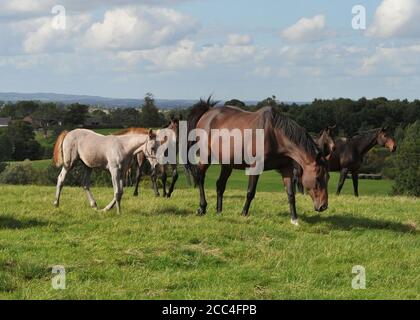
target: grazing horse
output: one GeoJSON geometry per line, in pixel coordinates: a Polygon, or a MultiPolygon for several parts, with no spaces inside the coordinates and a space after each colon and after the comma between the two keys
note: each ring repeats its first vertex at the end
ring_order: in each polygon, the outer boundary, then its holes
{"type": "MultiPolygon", "coordinates": [[[[165,165],[160,165],[161,169],[161,175],[163,191],[163,196],[170,198],[174,190],[175,185],[178,179],[178,175],[177,164],[163,164],[165,165]],[[166,188],[167,182],[167,175],[166,170],[169,165],[172,170],[172,179],[168,192],[166,188]]],[[[138,196],[139,192],[139,186],[141,179],[143,170],[147,159],[146,155],[142,151],[136,155],[137,169],[136,173],[135,182],[134,196],[138,196]]],[[[178,142],[179,127],[179,119],[171,119],[170,124],[163,129],[168,129],[167,133],[170,135],[174,135],[170,138],[178,142]]],[[[156,196],[160,196],[157,183],[157,173],[154,169],[151,176],[153,188],[156,196]]],[[[132,132],[141,132],[145,129],[141,128],[129,128],[116,133],[114,135],[123,135],[132,132]]],[[[162,144],[166,142],[165,140],[159,142],[162,144]]],[[[177,144],[177,154],[178,152],[178,143],[177,144]]],[[[156,134],[159,135],[159,130],[156,134]]]]}
{"type": "MultiPolygon", "coordinates": [[[[322,130],[319,134],[315,141],[324,156],[327,160],[331,157],[332,153],[336,147],[333,132],[336,127],[336,125],[332,126],[329,126],[322,130]]],[[[294,172],[293,170],[294,176],[294,185],[297,186],[298,191],[303,194],[304,190],[300,177],[302,176],[302,169],[295,161],[294,172]]]]}
{"type": "MultiPolygon", "coordinates": [[[[241,163],[235,163],[235,155],[246,152],[245,148],[250,148],[255,156],[257,148],[255,136],[257,128],[263,130],[264,136],[264,148],[262,158],[264,162],[264,171],[271,170],[276,170],[281,173],[287,191],[292,223],[298,226],[298,219],[295,204],[295,196],[292,184],[293,174],[293,161],[297,162],[303,168],[302,183],[308,189],[314,203],[315,210],[319,212],[328,209],[328,194],[327,190],[328,176],[327,163],[314,141],[302,127],[292,120],[281,114],[271,107],[266,107],[254,112],[248,112],[235,107],[215,107],[210,99],[206,102],[202,100],[193,107],[188,118],[188,132],[198,128],[208,134],[208,151],[209,157],[214,156],[219,159],[225,159],[221,165],[221,172],[217,184],[217,212],[222,213],[223,197],[227,181],[233,169],[243,170],[251,167],[255,167],[255,163],[249,165],[243,159],[241,163]],[[224,139],[219,139],[218,155],[214,149],[211,134],[212,129],[226,129],[230,131],[240,131],[243,137],[246,129],[254,131],[252,141],[246,146],[242,145],[242,150],[237,150],[230,144],[224,147],[224,139]],[[228,151],[229,155],[223,155],[222,151],[228,151]]],[[[200,193],[200,205],[197,214],[205,214],[207,206],[204,187],[205,177],[206,172],[211,162],[210,158],[207,163],[200,162],[196,165],[188,164],[196,180],[200,193]]],[[[248,216],[250,205],[255,196],[259,175],[249,175],[249,181],[246,201],[241,215],[248,216]]],[[[189,151],[197,141],[188,145],[189,151]]]]}
{"type": "Polygon", "coordinates": [[[387,147],[391,152],[395,152],[397,147],[395,140],[387,134],[387,128],[381,128],[379,129],[374,129],[357,135],[349,139],[338,139],[336,142],[336,150],[334,151],[329,159],[329,167],[330,171],[335,171],[340,172],[340,178],[337,190],[337,195],[339,195],[349,172],[351,172],[352,176],[354,190],[354,194],[357,198],[359,196],[358,189],[358,173],[362,163],[364,155],[375,146],[378,145],[387,147]]]}
{"type": "Polygon", "coordinates": [[[90,190],[90,179],[92,168],[100,168],[109,170],[112,178],[112,182],[114,190],[114,199],[105,207],[104,211],[111,210],[116,204],[118,215],[121,211],[120,205],[123,192],[123,176],[131,162],[134,155],[142,152],[146,155],[153,166],[157,166],[156,151],[158,146],[155,133],[151,130],[145,133],[134,133],[121,136],[104,136],[96,133],[90,130],[82,129],[76,129],[69,132],[63,131],[57,139],[54,149],[54,162],[57,167],[62,167],[57,183],[56,195],[54,205],[58,208],[61,193],[66,175],[74,166],[79,159],[85,165],[85,172],[83,180],[83,187],[87,194],[91,207],[97,209],[97,205],[90,190]]]}

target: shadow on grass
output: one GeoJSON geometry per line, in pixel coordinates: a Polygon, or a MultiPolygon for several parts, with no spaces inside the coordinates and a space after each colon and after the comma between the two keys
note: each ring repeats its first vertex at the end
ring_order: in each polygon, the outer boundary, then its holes
{"type": "Polygon", "coordinates": [[[353,215],[347,214],[341,215],[321,215],[311,216],[301,215],[300,218],[304,221],[309,224],[317,224],[325,222],[329,224],[334,228],[342,230],[347,231],[351,230],[355,228],[372,229],[383,230],[388,230],[396,232],[417,234],[418,232],[415,226],[407,224],[396,222],[384,220],[379,220],[363,217],[358,217],[353,215]]]}
{"type": "Polygon", "coordinates": [[[49,224],[47,222],[35,219],[26,219],[18,220],[12,217],[8,216],[0,216],[0,230],[5,229],[24,229],[36,227],[45,226],[49,224]]]}
{"type": "Polygon", "coordinates": [[[193,210],[189,210],[182,208],[181,208],[174,206],[167,206],[169,207],[159,208],[154,211],[150,211],[149,210],[148,215],[164,215],[183,216],[189,216],[194,215],[197,213],[193,210]]]}

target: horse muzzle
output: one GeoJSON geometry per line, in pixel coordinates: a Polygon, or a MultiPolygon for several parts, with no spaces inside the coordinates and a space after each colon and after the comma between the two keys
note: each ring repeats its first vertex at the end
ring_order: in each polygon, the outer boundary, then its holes
{"type": "Polygon", "coordinates": [[[320,213],[321,212],[326,211],[328,208],[328,204],[323,204],[323,205],[317,208],[315,208],[315,211],[320,213]]]}

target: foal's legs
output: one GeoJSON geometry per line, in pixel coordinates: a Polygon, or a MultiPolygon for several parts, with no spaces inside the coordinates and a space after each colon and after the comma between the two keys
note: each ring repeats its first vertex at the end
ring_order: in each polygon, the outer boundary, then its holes
{"type": "Polygon", "coordinates": [[[216,184],[217,190],[217,213],[221,213],[223,209],[223,195],[225,191],[227,181],[231,174],[233,169],[232,167],[222,165],[220,175],[218,180],[216,184]]]}
{"type": "Polygon", "coordinates": [[[337,195],[340,195],[341,191],[347,177],[347,175],[349,170],[346,168],[345,168],[341,170],[340,178],[337,191],[337,195]]]}
{"type": "Polygon", "coordinates": [[[57,182],[55,199],[54,204],[55,207],[59,207],[60,198],[62,189],[64,184],[65,179],[67,174],[70,170],[70,168],[67,168],[63,166],[61,171],[58,177],[57,182]]]}
{"type": "Polygon", "coordinates": [[[178,173],[177,169],[177,165],[171,165],[172,169],[172,179],[168,194],[167,195],[168,198],[170,198],[174,190],[174,188],[179,176],[178,173]]]}
{"type": "Polygon", "coordinates": [[[144,156],[143,156],[139,154],[137,157],[137,165],[138,163],[136,174],[136,180],[135,185],[134,196],[138,196],[139,192],[139,183],[140,183],[143,170],[145,163],[144,159],[145,160],[144,156]]]}
{"type": "Polygon", "coordinates": [[[358,189],[358,172],[352,172],[352,177],[354,190],[354,194],[357,198],[359,196],[358,189]]]}
{"type": "Polygon", "coordinates": [[[249,176],[249,181],[248,186],[247,197],[242,213],[243,216],[248,216],[249,208],[251,203],[255,196],[257,184],[258,183],[259,175],[253,175],[249,176]]]}
{"type": "Polygon", "coordinates": [[[111,174],[112,182],[114,190],[114,197],[112,201],[104,208],[104,211],[108,211],[112,209],[116,204],[117,206],[117,213],[119,214],[121,213],[121,209],[120,204],[123,193],[123,182],[120,168],[110,168],[109,170],[111,174]]]}
{"type": "Polygon", "coordinates": [[[204,186],[205,180],[205,176],[206,172],[209,167],[209,164],[202,164],[198,165],[197,179],[197,183],[199,188],[200,194],[200,206],[197,212],[200,216],[206,214],[207,203],[205,195],[205,190],[204,186]]]}
{"type": "Polygon", "coordinates": [[[97,204],[90,189],[90,179],[92,171],[92,168],[85,166],[85,170],[83,179],[82,184],[83,189],[86,191],[89,203],[92,208],[97,209],[97,204]]]}
{"type": "Polygon", "coordinates": [[[167,166],[166,165],[162,165],[161,167],[162,171],[161,179],[162,181],[163,193],[163,197],[167,197],[166,185],[167,183],[167,175],[166,170],[167,166]]]}
{"type": "MultiPolygon", "coordinates": [[[[158,172],[157,173],[158,168],[157,167],[152,169],[151,177],[153,189],[156,197],[159,197],[160,195],[158,188],[157,182],[157,178],[158,172]]],[[[161,170],[164,170],[164,166],[163,167],[162,165],[161,170]]]]}

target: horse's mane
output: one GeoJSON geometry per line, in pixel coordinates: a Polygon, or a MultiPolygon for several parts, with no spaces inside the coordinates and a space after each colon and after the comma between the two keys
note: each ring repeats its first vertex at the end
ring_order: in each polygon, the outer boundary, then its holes
{"type": "Polygon", "coordinates": [[[149,130],[150,129],[142,128],[137,128],[131,127],[133,128],[129,128],[123,129],[119,131],[112,134],[113,135],[119,136],[128,134],[132,133],[137,134],[148,134],[149,130]]]}
{"type": "Polygon", "coordinates": [[[213,101],[211,95],[206,101],[202,99],[201,99],[195,104],[193,106],[190,111],[187,122],[188,129],[188,133],[189,132],[197,127],[196,126],[201,117],[208,111],[216,105],[217,105],[218,101],[213,101]]]}
{"type": "Polygon", "coordinates": [[[285,115],[272,108],[268,108],[272,111],[268,114],[271,116],[272,126],[275,129],[280,129],[292,143],[303,148],[304,150],[312,156],[315,157],[320,153],[319,149],[314,140],[307,132],[304,128],[299,125],[293,120],[289,118],[285,115]]]}
{"type": "Polygon", "coordinates": [[[382,128],[375,128],[377,129],[372,129],[364,131],[361,131],[356,134],[350,138],[353,139],[351,140],[356,139],[368,137],[372,137],[371,136],[378,133],[381,129],[382,128]]]}

